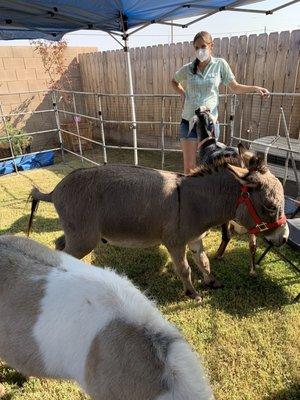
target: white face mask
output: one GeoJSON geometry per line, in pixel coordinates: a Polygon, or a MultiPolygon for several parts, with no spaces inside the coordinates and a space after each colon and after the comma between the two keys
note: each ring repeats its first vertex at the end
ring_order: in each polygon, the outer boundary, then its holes
{"type": "Polygon", "coordinates": [[[209,56],[210,58],[210,53],[208,48],[203,49],[201,48],[196,51],[196,57],[201,61],[199,62],[203,62],[207,60],[208,60],[209,56]]]}

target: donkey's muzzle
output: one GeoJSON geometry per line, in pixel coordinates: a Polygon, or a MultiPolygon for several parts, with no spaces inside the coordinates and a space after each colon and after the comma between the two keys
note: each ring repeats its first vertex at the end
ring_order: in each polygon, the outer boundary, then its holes
{"type": "Polygon", "coordinates": [[[286,223],[273,230],[270,234],[266,234],[265,237],[268,241],[270,241],[273,245],[278,247],[281,246],[287,242],[289,235],[289,228],[287,223],[286,223]]]}

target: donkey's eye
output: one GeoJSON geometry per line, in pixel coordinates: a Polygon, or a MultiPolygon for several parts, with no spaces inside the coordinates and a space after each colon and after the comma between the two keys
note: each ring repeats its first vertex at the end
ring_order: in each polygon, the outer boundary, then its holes
{"type": "Polygon", "coordinates": [[[275,213],[277,211],[277,207],[275,205],[269,204],[265,204],[264,203],[263,208],[266,212],[275,213]]]}

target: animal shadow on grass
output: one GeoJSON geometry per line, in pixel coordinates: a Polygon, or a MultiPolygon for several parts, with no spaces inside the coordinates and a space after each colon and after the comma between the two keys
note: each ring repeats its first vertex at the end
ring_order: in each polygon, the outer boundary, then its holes
{"type": "MultiPolygon", "coordinates": [[[[212,271],[216,273],[217,278],[225,285],[221,290],[211,291],[211,297],[210,301],[213,308],[222,310],[234,316],[239,317],[247,316],[256,313],[263,309],[274,310],[291,303],[290,295],[285,290],[280,280],[278,281],[267,274],[263,267],[256,268],[257,276],[250,276],[248,270],[248,263],[247,250],[241,248],[237,248],[227,252],[222,260],[215,260],[211,258],[212,271]]],[[[275,263],[274,268],[277,268],[275,263]]]]}
{"type": "Polygon", "coordinates": [[[276,392],[269,395],[262,400],[299,400],[300,398],[300,381],[293,383],[290,387],[288,387],[276,392]]]}
{"type": "MultiPolygon", "coordinates": [[[[263,269],[259,268],[256,276],[249,276],[248,269],[248,262],[244,248],[239,248],[227,252],[223,260],[219,261],[210,258],[212,269],[218,279],[224,284],[223,288],[216,290],[203,290],[203,285],[195,280],[201,279],[201,275],[188,254],[188,260],[192,270],[193,281],[197,290],[203,294],[204,300],[208,300],[213,309],[220,309],[234,316],[240,317],[250,315],[264,309],[277,309],[286,304],[290,304],[291,300],[288,294],[280,284],[267,275],[263,269]]],[[[163,246],[142,249],[136,248],[123,248],[101,244],[96,247],[92,253],[91,260],[92,264],[111,268],[120,274],[124,274],[138,287],[159,304],[165,304],[182,300],[186,298],[183,294],[182,282],[175,273],[167,251],[163,246]]],[[[193,302],[189,302],[188,308],[193,307],[193,302]]]]}
{"type": "MultiPolygon", "coordinates": [[[[8,384],[16,389],[18,388],[22,388],[25,383],[27,382],[27,378],[18,372],[11,368],[0,362],[0,384],[6,382],[4,383],[8,384]]],[[[10,393],[5,393],[1,398],[1,400],[9,400],[13,397],[15,389],[9,392],[10,393]]]]}
{"type": "Polygon", "coordinates": [[[92,253],[92,264],[103,267],[107,267],[111,268],[121,275],[125,275],[140,289],[149,297],[154,300],[159,304],[164,304],[183,299],[183,288],[180,280],[175,273],[167,251],[164,247],[160,246],[142,249],[136,248],[123,248],[112,246],[107,244],[103,245],[101,244],[96,247],[92,253]]]}
{"type": "MultiPolygon", "coordinates": [[[[41,216],[35,216],[32,226],[32,232],[40,233],[47,232],[51,232],[60,231],[61,229],[60,223],[58,218],[45,218],[41,216]]],[[[7,229],[0,229],[0,234],[11,234],[24,233],[27,231],[27,227],[29,219],[29,215],[25,215],[13,222],[13,224],[7,229]]]]}
{"type": "Polygon", "coordinates": [[[4,394],[2,397],[1,395],[1,400],[12,400],[14,396],[14,392],[9,392],[11,393],[4,394]]]}

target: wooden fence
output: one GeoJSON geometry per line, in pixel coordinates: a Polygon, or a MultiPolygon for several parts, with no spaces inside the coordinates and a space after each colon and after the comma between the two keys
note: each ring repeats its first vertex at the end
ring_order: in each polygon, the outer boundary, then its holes
{"type": "MultiPolygon", "coordinates": [[[[266,87],[272,92],[299,92],[300,80],[299,56],[300,52],[300,30],[276,33],[214,39],[214,56],[224,58],[229,62],[238,82],[250,85],[257,85],[266,87]]],[[[134,92],[141,94],[165,94],[173,92],[170,83],[175,71],[194,58],[194,51],[192,43],[185,42],[176,44],[136,48],[130,50],[133,74],[134,92]]],[[[236,110],[235,127],[235,136],[240,136],[249,139],[276,134],[279,122],[279,106],[283,106],[289,124],[291,137],[299,138],[300,98],[286,97],[273,97],[268,100],[263,100],[258,96],[238,96],[238,106],[236,110]]],[[[128,76],[125,55],[122,50],[83,54],[79,56],[83,90],[88,91],[119,94],[128,92],[128,76]]],[[[166,99],[163,112],[160,101],[156,98],[144,98],[136,99],[137,115],[137,120],[160,121],[164,111],[164,119],[171,122],[179,121],[181,107],[179,99],[166,99]]],[[[103,114],[105,119],[122,120],[130,119],[129,99],[114,97],[103,101],[103,114]]],[[[229,101],[221,100],[219,108],[219,121],[229,122],[229,101]]],[[[156,125],[140,125],[138,131],[144,134],[160,136],[160,127],[156,125]]],[[[91,98],[86,103],[90,114],[97,114],[97,103],[91,98]]],[[[177,134],[177,129],[174,125],[166,128],[166,135],[174,139],[177,134]]],[[[124,130],[124,126],[112,124],[110,127],[117,131],[124,130]]],[[[223,131],[223,140],[228,139],[229,129],[223,131]]],[[[220,93],[226,93],[226,87],[220,87],[220,93]]]]}

